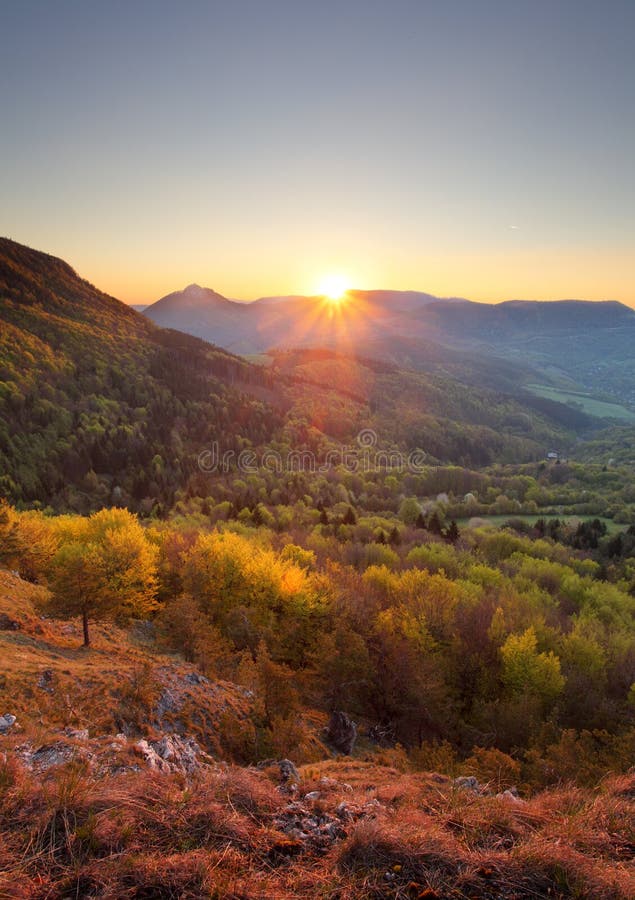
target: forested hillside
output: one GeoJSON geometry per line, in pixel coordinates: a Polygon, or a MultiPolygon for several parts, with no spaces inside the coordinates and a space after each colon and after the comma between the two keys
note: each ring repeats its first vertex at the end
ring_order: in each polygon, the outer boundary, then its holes
{"type": "Polygon", "coordinates": [[[196,453],[221,432],[228,447],[239,448],[242,441],[269,441],[280,419],[276,411],[233,385],[254,379],[252,366],[188,335],[158,329],[140,315],[81,279],[64,262],[3,239],[0,244],[0,492],[14,500],[77,509],[88,509],[114,501],[138,505],[170,505],[175,488],[184,484],[196,465],[196,453]]]}
{"type": "Polygon", "coordinates": [[[176,491],[199,492],[197,458],[216,440],[224,450],[308,449],[322,455],[344,442],[353,443],[361,428],[373,428],[382,447],[423,451],[428,461],[473,466],[540,459],[549,446],[567,447],[578,433],[599,424],[583,413],[547,399],[518,394],[508,369],[487,368],[482,378],[475,378],[474,362],[453,356],[430,365],[426,374],[331,351],[273,354],[266,365],[255,365],[186,334],[158,328],[142,316],[81,279],[66,263],[4,239],[0,244],[0,491],[11,501],[85,512],[113,502],[159,516],[173,505],[176,491]]]}

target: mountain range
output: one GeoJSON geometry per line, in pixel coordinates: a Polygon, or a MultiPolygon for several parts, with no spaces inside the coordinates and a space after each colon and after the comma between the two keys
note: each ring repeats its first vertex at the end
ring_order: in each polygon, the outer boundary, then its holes
{"type": "Polygon", "coordinates": [[[509,301],[497,304],[478,303],[460,298],[441,298],[415,291],[350,291],[338,304],[319,296],[265,297],[247,304],[230,300],[210,289],[192,285],[146,307],[143,314],[160,326],[180,329],[240,354],[258,354],[274,348],[327,347],[346,353],[371,356],[425,371],[442,361],[450,367],[460,361],[478,363],[482,369],[491,367],[492,360],[512,362],[525,383],[541,382],[561,389],[589,391],[610,400],[629,403],[635,402],[635,310],[614,301],[509,301]]]}

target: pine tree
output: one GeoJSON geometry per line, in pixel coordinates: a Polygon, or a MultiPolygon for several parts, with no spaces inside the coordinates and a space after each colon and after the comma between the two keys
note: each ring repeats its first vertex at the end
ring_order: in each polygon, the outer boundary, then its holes
{"type": "Polygon", "coordinates": [[[352,507],[349,506],[342,520],[343,524],[348,525],[355,525],[357,521],[355,513],[352,507]]]}
{"type": "Polygon", "coordinates": [[[253,524],[260,527],[263,523],[263,519],[262,512],[259,505],[256,505],[252,512],[251,516],[253,524]]]}

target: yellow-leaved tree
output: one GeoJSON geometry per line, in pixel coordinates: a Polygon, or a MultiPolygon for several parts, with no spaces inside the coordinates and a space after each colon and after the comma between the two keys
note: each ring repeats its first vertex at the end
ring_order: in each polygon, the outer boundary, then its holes
{"type": "Polygon", "coordinates": [[[90,646],[89,620],[142,618],[156,609],[156,564],[157,550],[148,540],[136,517],[124,508],[103,509],[86,519],[77,519],[72,528],[60,528],[61,545],[51,561],[48,578],[50,597],[43,603],[48,613],[65,618],[81,616],[83,625],[84,646],[90,646]]]}
{"type": "Polygon", "coordinates": [[[3,499],[0,499],[0,564],[13,568],[17,563],[20,557],[21,547],[21,543],[19,539],[17,523],[18,519],[14,509],[3,499]]]}

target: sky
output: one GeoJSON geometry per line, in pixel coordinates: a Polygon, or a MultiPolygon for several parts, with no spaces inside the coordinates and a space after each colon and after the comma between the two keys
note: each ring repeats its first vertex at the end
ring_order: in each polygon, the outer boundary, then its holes
{"type": "Polygon", "coordinates": [[[195,281],[236,299],[316,291],[325,278],[337,276],[356,288],[412,289],[479,300],[580,298],[619,300],[635,306],[635,0],[181,0],[107,0],[21,0],[0,6],[0,234],[62,257],[98,287],[128,302],[147,303],[195,281]]]}

